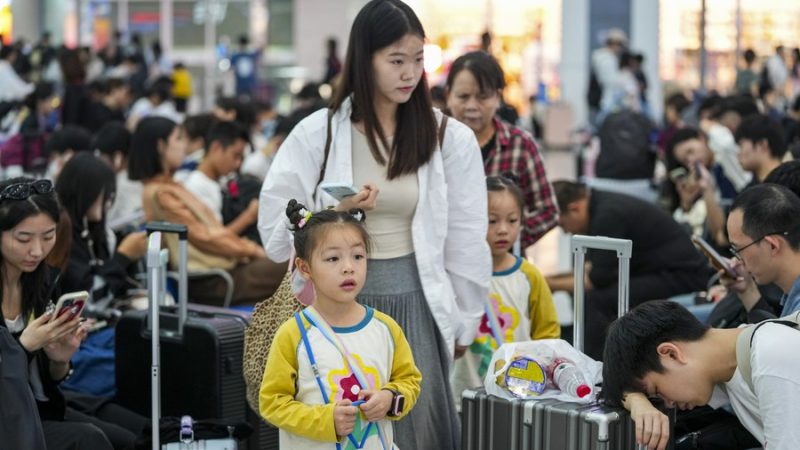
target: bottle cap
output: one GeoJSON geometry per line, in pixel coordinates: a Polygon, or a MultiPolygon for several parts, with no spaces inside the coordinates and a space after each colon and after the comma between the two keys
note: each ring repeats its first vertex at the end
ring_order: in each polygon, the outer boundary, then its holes
{"type": "Polygon", "coordinates": [[[576,393],[579,398],[583,398],[591,393],[591,389],[588,385],[584,384],[582,384],[577,387],[576,392],[576,393]]]}

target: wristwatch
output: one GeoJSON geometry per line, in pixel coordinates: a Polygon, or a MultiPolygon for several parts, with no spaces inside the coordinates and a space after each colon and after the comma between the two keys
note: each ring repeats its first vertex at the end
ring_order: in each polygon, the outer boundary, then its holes
{"type": "Polygon", "coordinates": [[[403,394],[402,394],[396,390],[388,388],[383,388],[383,390],[386,390],[392,393],[393,395],[390,408],[387,414],[390,417],[396,417],[402,414],[404,409],[405,398],[403,394]]]}

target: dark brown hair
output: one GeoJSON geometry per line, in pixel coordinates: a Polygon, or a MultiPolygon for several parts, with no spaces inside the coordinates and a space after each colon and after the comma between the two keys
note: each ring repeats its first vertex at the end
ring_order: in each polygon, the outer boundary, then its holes
{"type": "Polygon", "coordinates": [[[340,212],[333,209],[328,209],[313,213],[307,217],[310,211],[302,204],[291,198],[285,212],[291,224],[294,238],[295,255],[304,260],[309,261],[314,250],[322,235],[333,226],[351,226],[358,230],[364,242],[365,250],[369,253],[370,243],[370,238],[364,224],[365,214],[362,209],[352,209],[347,212],[340,212]]]}
{"type": "Polygon", "coordinates": [[[408,102],[398,105],[395,135],[391,147],[377,117],[373,102],[375,84],[372,66],[372,58],[374,53],[398,41],[408,34],[415,34],[424,40],[425,34],[422,25],[412,9],[400,0],[372,0],[361,9],[352,26],[345,63],[342,72],[340,85],[336,89],[331,105],[333,111],[339,110],[346,99],[352,96],[352,121],[363,121],[368,144],[376,161],[388,166],[388,178],[393,179],[401,175],[414,173],[432,157],[437,145],[436,133],[437,129],[425,73],[424,71],[408,102]],[[390,151],[388,163],[379,150],[378,142],[390,151]]]}
{"type": "Polygon", "coordinates": [[[523,194],[518,185],[518,178],[512,173],[504,173],[499,176],[488,176],[486,179],[487,189],[488,193],[506,191],[512,195],[515,200],[520,211],[521,214],[524,209],[524,205],[523,194]]]}

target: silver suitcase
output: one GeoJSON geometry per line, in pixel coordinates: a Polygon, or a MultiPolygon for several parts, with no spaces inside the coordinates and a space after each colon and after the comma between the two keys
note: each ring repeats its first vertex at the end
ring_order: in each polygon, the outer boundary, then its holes
{"type": "MultiPolygon", "coordinates": [[[[556,400],[508,400],[487,395],[483,389],[464,391],[462,398],[462,449],[470,450],[638,450],[635,440],[635,429],[627,410],[605,406],[600,402],[589,404],[573,403],[556,400]]],[[[572,237],[571,245],[574,258],[575,278],[573,343],[576,349],[582,350],[584,334],[584,264],[585,254],[588,249],[615,251],[619,259],[619,276],[618,315],[626,313],[629,307],[629,268],[632,246],[632,241],[617,239],[576,235],[572,237]]]]}

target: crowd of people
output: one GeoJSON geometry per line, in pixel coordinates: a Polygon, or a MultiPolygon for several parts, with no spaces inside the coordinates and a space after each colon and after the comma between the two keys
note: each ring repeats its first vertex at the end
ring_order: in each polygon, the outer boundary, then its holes
{"type": "MultiPolygon", "coordinates": [[[[630,281],[631,312],[616,321],[617,272],[614,254],[589,251],[586,270],[586,354],[604,362],[604,399],[630,408],[639,441],[662,450],[671,435],[704,432],[682,412],[674,429],[648,398],[656,396],[681,409],[729,404],[733,407],[708,413],[709,421],[730,427],[723,448],[791,448],[800,443],[789,402],[800,393],[799,360],[778,349],[800,339],[789,323],[769,323],[750,338],[746,370],[739,358],[739,326],[800,312],[800,162],[790,161],[800,149],[800,98],[797,94],[798,60],[779,48],[758,71],[756,54],[748,50],[730,95],[673,93],[666,97],[664,123],[634,149],[654,158],[645,176],[660,188],[656,203],[574,180],[550,181],[541,148],[504,102],[505,74],[486,50],[469,51],[453,61],[443,86],[429,86],[422,66],[425,31],[413,10],[400,0],[372,0],[361,9],[353,24],[343,64],[331,40],[323,82],[336,86],[327,104],[313,82],[296,95],[294,111],[285,116],[251,97],[260,51],[249,50],[247,39],[232,62],[242,79],[235,97],[218,97],[212,111],[190,113],[191,79],[182,63],[172,64],[156,42],[147,50],[138,38],[123,46],[119,33],[102,52],[52,47],[47,33],[35,46],[5,45],[0,51],[0,160],[4,181],[0,182],[1,404],[0,436],[16,449],[132,448],[146,420],[108,397],[81,391],[71,381],[82,341],[102,325],[111,327],[120,310],[141,308],[140,263],[147,248],[143,222],[161,220],[188,225],[189,271],[224,270],[233,281],[230,304],[245,308],[270,298],[285,277],[290,258],[299,277],[314,287],[314,304],[283,324],[273,339],[260,389],[260,414],[280,430],[281,448],[461,449],[460,393],[482,385],[492,353],[504,342],[562,337],[552,292],[573,289],[573,273],[544,276],[524,252],[557,225],[567,232],[633,240],[630,281]],[[52,317],[47,304],[64,292],[89,291],[86,318],[52,317]],[[692,240],[704,240],[723,256],[717,271],[692,240]],[[353,188],[352,196],[334,197],[320,186],[332,184],[353,188]],[[672,297],[692,295],[688,309],[672,297]]],[[[626,113],[650,122],[639,57],[628,51],[624,34],[614,30],[592,57],[590,100],[597,129],[626,113]]],[[[226,278],[191,278],[190,301],[219,306],[229,291],[226,278]]],[[[166,238],[173,266],[177,264],[177,241],[166,238]]]]}

